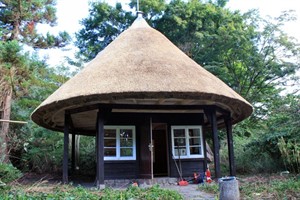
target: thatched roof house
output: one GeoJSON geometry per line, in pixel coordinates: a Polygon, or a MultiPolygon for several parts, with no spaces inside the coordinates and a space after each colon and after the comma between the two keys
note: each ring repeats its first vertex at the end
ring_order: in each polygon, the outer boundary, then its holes
{"type": "MultiPolygon", "coordinates": [[[[130,146],[129,159],[133,164],[129,167],[135,172],[123,176],[131,178],[146,177],[153,178],[155,171],[151,153],[147,146],[152,141],[156,126],[165,132],[165,146],[169,147],[163,152],[168,161],[166,167],[162,173],[167,176],[176,176],[176,171],[171,161],[173,156],[178,156],[176,151],[181,148],[182,160],[193,160],[193,162],[186,162],[186,169],[192,169],[193,163],[202,163],[205,170],[204,139],[203,128],[210,126],[215,144],[214,153],[218,158],[217,127],[226,125],[231,142],[231,125],[248,117],[252,112],[252,106],[244,99],[219,79],[193,61],[159,32],[149,26],[142,17],[138,17],[129,29],[124,32],[102,51],[80,72],[64,84],[41,104],[32,114],[32,120],[38,124],[46,128],[59,131],[64,131],[66,136],[70,133],[75,134],[97,135],[98,146],[98,176],[101,185],[105,177],[113,178],[105,166],[110,166],[105,160],[113,160],[122,164],[127,157],[122,158],[122,147],[117,140],[120,140],[119,126],[124,129],[128,128],[134,144],[130,146]],[[108,124],[111,129],[115,130],[116,143],[113,152],[108,143],[106,131],[108,124]],[[145,162],[141,155],[149,154],[149,159],[145,162]],[[193,142],[187,138],[195,138],[193,142]],[[183,144],[177,144],[184,140],[183,144]],[[143,144],[147,144],[145,149],[143,144]]],[[[216,169],[216,177],[220,176],[219,169],[216,169]]],[[[219,162],[217,157],[214,162],[219,162]]],[[[230,163],[233,165],[233,157],[230,163]]]]}

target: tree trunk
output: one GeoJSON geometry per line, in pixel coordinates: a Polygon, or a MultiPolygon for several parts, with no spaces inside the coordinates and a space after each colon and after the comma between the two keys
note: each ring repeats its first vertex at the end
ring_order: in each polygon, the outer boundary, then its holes
{"type": "MultiPolygon", "coordinates": [[[[9,161],[7,145],[8,139],[7,141],[9,130],[9,123],[7,122],[2,122],[2,125],[0,135],[0,161],[3,162],[8,163],[9,161]]],[[[9,90],[3,98],[3,110],[2,114],[1,119],[6,120],[10,120],[11,111],[12,95],[12,88],[9,89],[9,90]]]]}

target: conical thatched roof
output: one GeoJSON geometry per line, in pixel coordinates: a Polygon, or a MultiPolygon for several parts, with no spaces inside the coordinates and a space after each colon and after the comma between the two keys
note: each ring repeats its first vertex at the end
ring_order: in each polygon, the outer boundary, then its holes
{"type": "MultiPolygon", "coordinates": [[[[100,103],[121,104],[190,105],[217,105],[231,112],[234,124],[235,123],[247,117],[252,113],[252,106],[244,99],[219,79],[200,66],[186,55],[173,44],[162,34],[149,26],[143,18],[139,17],[135,21],[130,28],[125,31],[101,52],[80,72],[63,85],[43,102],[32,114],[32,120],[42,126],[55,130],[62,130],[64,117],[64,110],[72,108],[100,103]]],[[[81,116],[82,120],[77,119],[73,119],[74,126],[81,121],[89,117],[83,113],[81,116]]],[[[94,118],[96,114],[90,113],[94,118]]]]}

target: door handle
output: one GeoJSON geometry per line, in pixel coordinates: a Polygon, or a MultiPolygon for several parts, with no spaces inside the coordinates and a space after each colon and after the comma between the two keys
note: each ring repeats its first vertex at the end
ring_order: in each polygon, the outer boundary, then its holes
{"type": "Polygon", "coordinates": [[[152,150],[154,147],[154,145],[150,143],[148,146],[150,152],[151,150],[152,152],[152,150]]]}

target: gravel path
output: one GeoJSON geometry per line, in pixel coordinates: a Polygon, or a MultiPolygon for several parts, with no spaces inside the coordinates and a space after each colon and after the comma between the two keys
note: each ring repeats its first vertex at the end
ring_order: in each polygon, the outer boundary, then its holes
{"type": "Polygon", "coordinates": [[[178,191],[184,198],[186,200],[214,200],[215,198],[215,196],[214,195],[203,192],[198,189],[198,185],[194,184],[190,184],[186,186],[171,185],[163,186],[160,187],[164,188],[178,191]]]}

